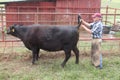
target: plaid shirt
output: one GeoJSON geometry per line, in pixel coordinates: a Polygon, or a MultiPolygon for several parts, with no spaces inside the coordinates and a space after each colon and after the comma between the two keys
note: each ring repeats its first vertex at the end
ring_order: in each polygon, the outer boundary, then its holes
{"type": "Polygon", "coordinates": [[[95,22],[91,23],[91,27],[90,28],[92,31],[92,38],[94,39],[98,39],[102,38],[102,35],[103,25],[101,21],[97,21],[99,22],[95,22]]]}

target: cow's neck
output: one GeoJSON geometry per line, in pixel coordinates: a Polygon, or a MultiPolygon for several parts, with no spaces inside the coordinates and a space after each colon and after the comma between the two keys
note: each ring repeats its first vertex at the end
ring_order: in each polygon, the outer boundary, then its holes
{"type": "Polygon", "coordinates": [[[17,32],[17,37],[21,39],[22,40],[23,40],[25,35],[27,31],[27,28],[25,27],[20,28],[17,32]]]}

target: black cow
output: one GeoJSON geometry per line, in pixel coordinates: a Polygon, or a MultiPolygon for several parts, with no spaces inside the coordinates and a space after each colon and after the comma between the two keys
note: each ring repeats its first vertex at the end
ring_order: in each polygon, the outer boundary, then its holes
{"type": "Polygon", "coordinates": [[[55,51],[64,50],[65,54],[65,58],[62,64],[61,65],[63,68],[64,66],[70,57],[71,55],[71,51],[72,49],[75,54],[76,58],[76,63],[80,62],[79,61],[79,51],[77,47],[77,43],[79,39],[79,32],[78,30],[81,24],[80,19],[81,19],[79,15],[78,18],[78,22],[79,22],[78,26],[52,26],[36,24],[27,26],[15,25],[9,27],[7,31],[7,34],[10,34],[16,37],[17,37],[22,40],[24,44],[28,49],[32,51],[33,58],[32,63],[34,64],[36,59],[37,60],[38,60],[39,54],[39,50],[41,49],[49,51],[55,51]]]}

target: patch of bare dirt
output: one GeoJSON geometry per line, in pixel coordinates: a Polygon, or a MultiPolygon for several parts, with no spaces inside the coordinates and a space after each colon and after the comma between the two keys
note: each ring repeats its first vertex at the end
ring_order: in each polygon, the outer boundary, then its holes
{"type": "MultiPolygon", "coordinates": [[[[18,53],[10,53],[8,54],[0,54],[0,62],[3,61],[8,61],[17,60],[24,61],[28,61],[32,59],[32,54],[29,53],[29,54],[26,53],[22,55],[18,53]]],[[[42,53],[39,55],[39,59],[50,60],[48,59],[53,59],[64,58],[65,56],[64,52],[62,51],[58,52],[50,52],[42,53]]],[[[89,55],[86,56],[85,54],[81,54],[80,57],[81,58],[88,57],[89,55]]],[[[75,57],[74,52],[73,54],[72,52],[71,57],[75,57]]]]}

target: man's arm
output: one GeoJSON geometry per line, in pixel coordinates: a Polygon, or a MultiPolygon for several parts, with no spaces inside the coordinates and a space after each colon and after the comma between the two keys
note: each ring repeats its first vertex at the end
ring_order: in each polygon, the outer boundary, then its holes
{"type": "Polygon", "coordinates": [[[92,26],[90,24],[90,23],[87,22],[82,19],[82,24],[88,27],[92,26]]]}
{"type": "Polygon", "coordinates": [[[83,27],[87,32],[91,33],[93,32],[84,25],[81,25],[81,27],[83,27]]]}

